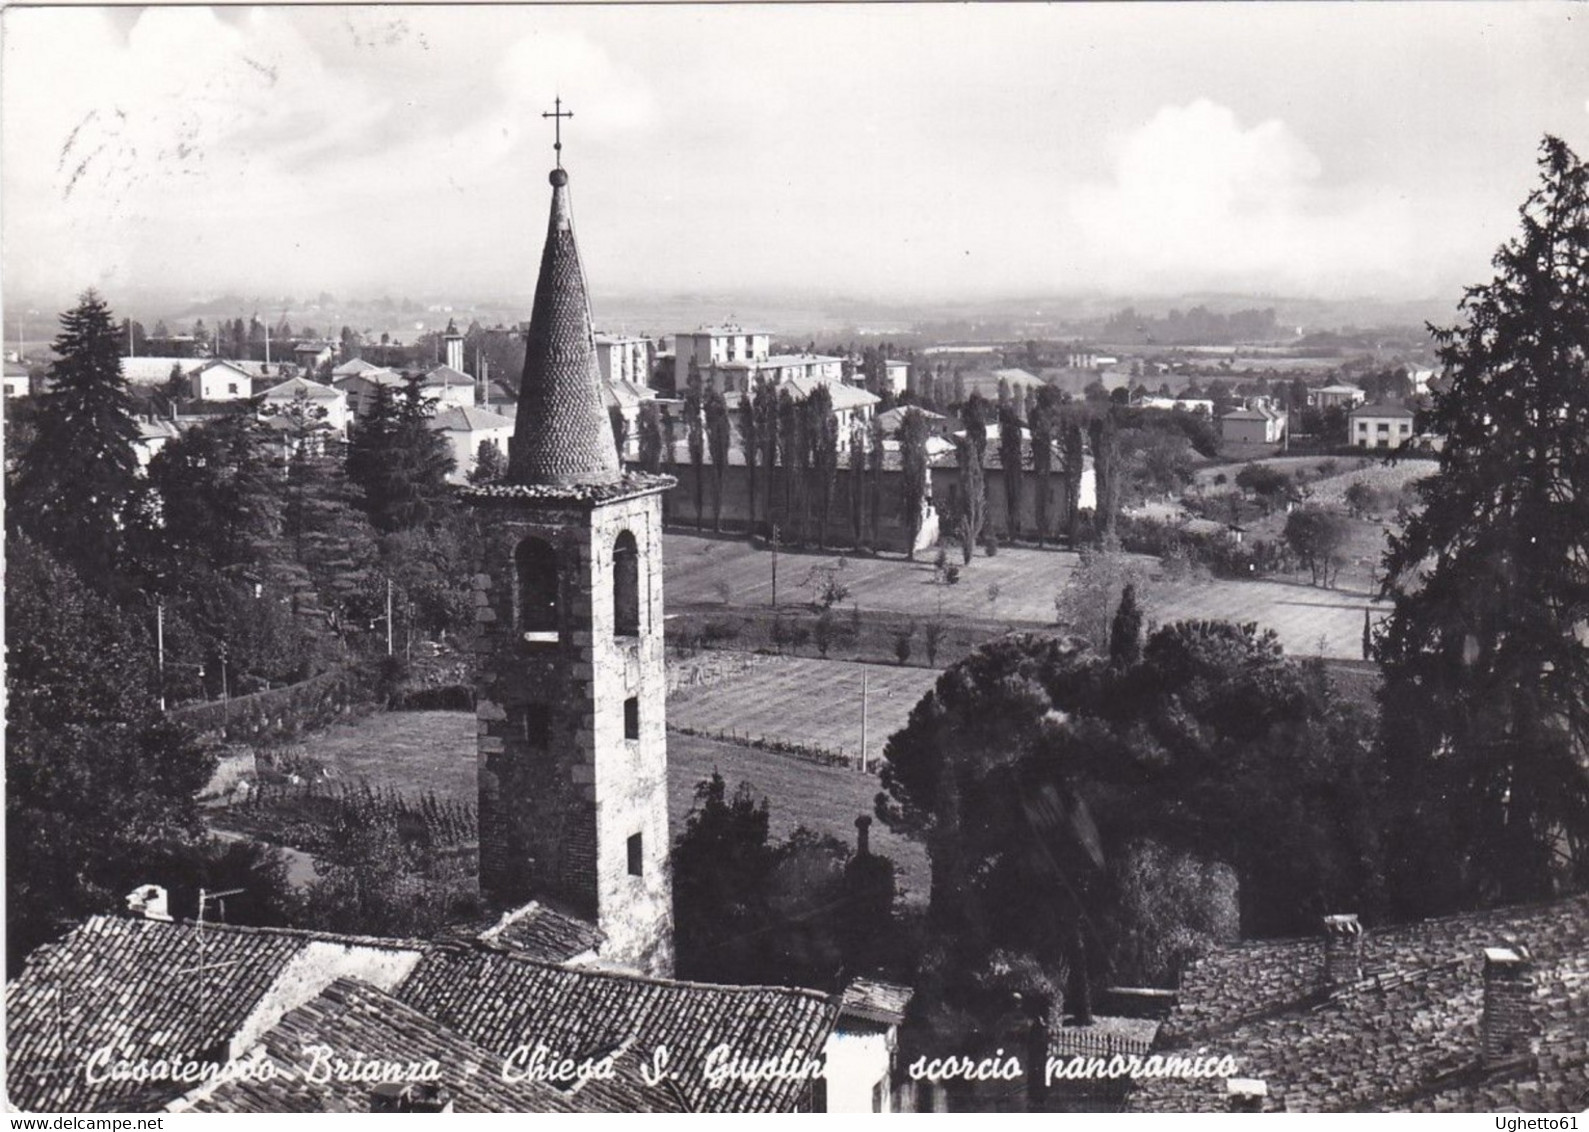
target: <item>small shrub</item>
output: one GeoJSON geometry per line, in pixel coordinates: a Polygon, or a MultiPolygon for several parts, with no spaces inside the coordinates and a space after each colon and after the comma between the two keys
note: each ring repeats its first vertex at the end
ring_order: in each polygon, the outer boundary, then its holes
{"type": "Polygon", "coordinates": [[[912,653],[913,641],[916,631],[916,622],[910,622],[904,628],[897,630],[894,636],[894,650],[897,661],[901,665],[908,663],[912,653]]]}
{"type": "Polygon", "coordinates": [[[945,566],[944,579],[947,584],[952,585],[957,584],[960,579],[961,573],[961,568],[957,565],[950,564],[945,566]]]}

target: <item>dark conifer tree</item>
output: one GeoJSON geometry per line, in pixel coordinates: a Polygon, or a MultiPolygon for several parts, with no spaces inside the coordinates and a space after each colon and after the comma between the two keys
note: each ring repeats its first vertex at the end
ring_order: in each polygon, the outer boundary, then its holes
{"type": "Polygon", "coordinates": [[[38,400],[35,441],[21,454],[7,509],[10,523],[31,535],[43,548],[75,569],[84,581],[98,588],[111,587],[123,555],[125,533],[132,521],[139,491],[135,445],[139,436],[127,383],[121,368],[118,330],[105,302],[92,290],[82,293],[78,306],[60,316],[61,331],[52,345],[59,358],[50,366],[50,389],[38,400]]]}
{"type": "Polygon", "coordinates": [[[1540,148],[1541,183],[1521,207],[1522,232],[1498,250],[1493,282],[1468,289],[1461,305],[1464,324],[1435,331],[1449,383],[1434,399],[1430,428],[1446,438],[1436,474],[1417,482],[1423,505],[1386,553],[1386,585],[1395,606],[1376,643],[1382,668],[1382,743],[1402,812],[1396,830],[1399,891],[1406,912],[1432,912],[1476,904],[1534,899],[1589,881],[1589,708],[1589,428],[1589,169],[1562,141],[1548,136],[1540,148]]]}

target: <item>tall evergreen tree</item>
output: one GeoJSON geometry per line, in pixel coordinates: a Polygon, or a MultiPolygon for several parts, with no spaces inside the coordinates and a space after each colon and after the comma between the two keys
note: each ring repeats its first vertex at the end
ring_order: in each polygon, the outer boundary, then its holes
{"type": "Polygon", "coordinates": [[[725,397],[714,388],[706,392],[704,406],[706,439],[713,468],[713,501],[714,531],[721,532],[721,525],[725,479],[730,460],[732,425],[725,397]]]}
{"type": "Polygon", "coordinates": [[[436,404],[423,394],[418,378],[412,378],[400,394],[394,398],[384,386],[378,386],[371,412],[354,432],[349,448],[347,471],[350,479],[363,490],[365,507],[375,528],[385,534],[420,526],[435,515],[448,491],[447,478],[455,464],[446,438],[430,427],[436,404]]]}
{"type": "Polygon", "coordinates": [[[1589,881],[1589,555],[1589,230],[1589,169],[1563,142],[1547,136],[1540,149],[1541,182],[1521,208],[1522,231],[1494,256],[1495,279],[1465,292],[1462,325],[1435,330],[1449,385],[1435,396],[1430,428],[1446,438],[1436,474],[1417,482],[1423,506],[1391,544],[1384,565],[1394,608],[1376,643],[1382,668],[1382,744],[1403,813],[1397,826],[1400,891],[1406,911],[1433,911],[1473,904],[1538,898],[1589,881]]]}
{"type": "Polygon", "coordinates": [[[911,408],[905,412],[900,431],[900,449],[903,485],[902,502],[908,541],[908,558],[915,559],[915,543],[921,531],[923,512],[929,496],[930,474],[926,444],[928,433],[925,419],[919,411],[911,408]]]}
{"type": "Polygon", "coordinates": [[[660,408],[655,401],[646,401],[641,404],[638,421],[639,437],[639,461],[643,470],[653,474],[660,472],[662,464],[664,441],[660,408]]]}
{"type": "Polygon", "coordinates": [[[847,480],[849,487],[849,500],[852,543],[858,547],[864,543],[865,499],[865,462],[866,456],[865,433],[861,426],[857,425],[850,429],[847,466],[847,480]]]}
{"type": "Polygon", "coordinates": [[[698,384],[694,380],[684,399],[684,409],[687,425],[687,445],[692,472],[695,527],[699,529],[703,526],[705,439],[704,406],[698,384]]]}
{"type": "Polygon", "coordinates": [[[752,391],[748,387],[741,396],[737,412],[737,425],[748,478],[748,515],[749,529],[754,533],[757,523],[758,486],[757,467],[760,456],[759,422],[752,391]]]}
{"type": "Polygon", "coordinates": [[[1117,429],[1111,411],[1105,406],[1088,426],[1094,463],[1097,504],[1095,511],[1095,534],[1100,541],[1106,541],[1114,534],[1119,495],[1119,450],[1117,429]]]}
{"type": "Polygon", "coordinates": [[[831,395],[826,385],[818,385],[804,400],[802,405],[806,434],[811,453],[810,464],[811,496],[815,500],[817,511],[817,544],[824,548],[830,517],[838,463],[838,428],[831,395]]]}
{"type": "Polygon", "coordinates": [[[884,425],[875,415],[869,423],[868,452],[868,477],[871,541],[875,547],[881,537],[881,513],[886,455],[884,425]]]}
{"type": "Polygon", "coordinates": [[[986,415],[987,403],[976,391],[966,399],[963,412],[965,435],[956,443],[961,491],[961,514],[957,517],[964,561],[969,566],[982,535],[986,517],[986,497],[985,466],[987,439],[986,415]]]}
{"type": "MultiPolygon", "coordinates": [[[[1055,431],[1058,420],[1058,410],[1053,397],[1040,395],[1034,411],[1029,418],[1032,441],[1032,463],[1034,498],[1034,513],[1039,547],[1043,545],[1049,531],[1051,504],[1051,475],[1054,464],[1055,431]]],[[[1043,394],[1048,395],[1053,387],[1044,387],[1043,394]]]]}
{"type": "Polygon", "coordinates": [[[771,523],[775,519],[776,479],[780,450],[779,407],[778,391],[771,381],[758,380],[754,397],[754,411],[763,450],[762,465],[765,475],[765,513],[771,523]]]}
{"type": "Polygon", "coordinates": [[[369,594],[376,558],[375,533],[361,505],[361,491],[346,475],[338,444],[323,409],[301,394],[278,415],[289,455],[283,492],[283,535],[303,573],[305,587],[293,596],[293,608],[316,629],[339,630],[352,618],[374,606],[369,594]]]}
{"type": "Polygon", "coordinates": [[[1109,652],[1111,663],[1124,667],[1134,664],[1140,658],[1141,648],[1142,611],[1137,603],[1135,585],[1128,583],[1122,590],[1120,602],[1110,628],[1109,652]]]}
{"type": "Polygon", "coordinates": [[[135,446],[139,436],[126,380],[122,372],[117,329],[106,303],[91,289],[81,294],[78,306],[60,316],[61,331],[52,345],[59,358],[50,366],[50,389],[40,398],[35,419],[35,440],[21,455],[7,509],[10,522],[34,537],[43,548],[75,569],[86,582],[98,588],[112,587],[139,490],[135,446]]]}
{"type": "Polygon", "coordinates": [[[1001,469],[1005,500],[1007,537],[1012,540],[1018,537],[1020,530],[1021,487],[1024,476],[1023,428],[1021,420],[1011,405],[1001,405],[999,418],[1000,430],[999,445],[1001,469]]]}

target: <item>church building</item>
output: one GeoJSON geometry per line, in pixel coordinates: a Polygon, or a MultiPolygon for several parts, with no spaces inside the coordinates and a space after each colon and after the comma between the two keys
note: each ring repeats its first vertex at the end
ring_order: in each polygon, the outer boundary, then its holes
{"type": "Polygon", "coordinates": [[[574,236],[566,170],[553,169],[550,218],[528,333],[526,360],[505,480],[466,490],[465,497],[479,512],[484,541],[475,578],[481,892],[507,913],[531,903],[592,924],[600,937],[597,961],[653,975],[670,975],[673,961],[668,847],[661,494],[675,484],[673,477],[624,471],[605,406],[585,279],[574,236]]]}

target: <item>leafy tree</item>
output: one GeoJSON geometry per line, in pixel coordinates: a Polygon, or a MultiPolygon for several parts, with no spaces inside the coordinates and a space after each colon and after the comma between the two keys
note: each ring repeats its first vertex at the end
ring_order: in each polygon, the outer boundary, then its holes
{"type": "Polygon", "coordinates": [[[770,841],[768,803],[742,781],[731,796],[719,772],[696,786],[696,803],[672,852],[678,975],[728,984],[796,984],[837,990],[847,975],[891,952],[889,937],[893,902],[893,866],[886,858],[853,856],[843,844],[800,827],[782,844],[770,841]]]}
{"type": "Polygon", "coordinates": [[[1373,488],[1365,481],[1359,480],[1349,484],[1344,493],[1344,501],[1353,517],[1361,517],[1374,507],[1376,494],[1373,488]]]}
{"type": "Polygon", "coordinates": [[[14,535],[8,542],[5,599],[7,706],[6,736],[7,940],[12,965],[57,931],[61,921],[119,909],[125,892],[150,877],[139,875],[159,858],[199,849],[204,834],[195,799],[214,771],[214,758],[190,733],[159,715],[155,693],[154,646],[145,627],[85,585],[75,572],[25,535],[14,535]]]}
{"type": "Polygon", "coordinates": [[[1022,481],[1024,477],[1023,426],[1020,418],[1011,405],[1002,405],[999,413],[1000,437],[1000,459],[1005,498],[1007,537],[1013,541],[1018,537],[1019,531],[1022,481]]]}
{"type": "Polygon", "coordinates": [[[61,331],[52,345],[59,358],[50,367],[51,388],[38,401],[34,419],[35,439],[21,455],[7,504],[9,525],[30,535],[45,549],[69,565],[91,586],[112,587],[124,552],[124,533],[133,518],[138,494],[136,444],[138,433],[126,380],[122,373],[117,331],[107,305],[91,289],[82,294],[76,307],[60,316],[61,331]]]}
{"type": "Polygon", "coordinates": [[[1286,473],[1272,466],[1253,462],[1249,462],[1242,467],[1235,477],[1236,486],[1256,497],[1264,509],[1266,514],[1273,510],[1291,491],[1291,479],[1286,473]]]}
{"type": "Polygon", "coordinates": [[[926,447],[928,432],[925,418],[917,409],[908,409],[904,415],[899,433],[903,487],[902,498],[909,549],[908,556],[913,561],[915,557],[915,545],[921,530],[923,515],[929,496],[930,472],[926,447]]]}
{"type": "Polygon", "coordinates": [[[479,916],[484,909],[459,860],[440,858],[425,842],[408,840],[400,833],[397,815],[356,795],[335,807],[325,850],[316,857],[317,879],[305,895],[299,918],[304,925],[322,930],[415,938],[432,936],[450,924],[479,916]]]}
{"type": "Polygon", "coordinates": [[[254,413],[235,413],[212,418],[172,439],[150,462],[149,479],[160,500],[161,525],[158,540],[167,560],[164,568],[173,569],[179,564],[199,564],[212,572],[251,567],[262,571],[281,554],[281,468],[272,458],[270,434],[254,413]]]}
{"type": "Polygon", "coordinates": [[[481,440],[477,450],[475,466],[468,474],[468,482],[472,484],[486,484],[498,482],[505,476],[507,468],[506,457],[498,443],[493,439],[481,440]]]}
{"type": "Polygon", "coordinates": [[[1136,586],[1128,582],[1122,590],[1120,603],[1110,627],[1109,656],[1112,663],[1123,666],[1134,664],[1140,658],[1141,646],[1142,612],[1136,601],[1136,586]]]}
{"type": "Polygon", "coordinates": [[[1521,207],[1522,232],[1497,251],[1495,280],[1465,292],[1462,325],[1435,330],[1449,381],[1433,398],[1432,428],[1446,437],[1436,474],[1417,483],[1423,507],[1391,543],[1384,562],[1393,610],[1377,637],[1383,746],[1400,808],[1396,830],[1399,894],[1408,911],[1438,911],[1475,904],[1535,899],[1589,879],[1589,781],[1583,772],[1589,745],[1589,650],[1585,644],[1589,613],[1589,382],[1589,168],[1560,140],[1547,136],[1540,149],[1541,182],[1521,207]]]}
{"type": "Polygon", "coordinates": [[[729,464],[732,433],[732,423],[725,396],[713,388],[707,391],[704,405],[706,436],[713,468],[714,491],[713,498],[714,530],[720,532],[725,478],[729,464]]]}
{"type": "Polygon", "coordinates": [[[754,982],[763,916],[758,905],[761,887],[774,862],[769,840],[769,812],[765,797],[758,802],[748,783],[741,783],[730,798],[723,777],[715,771],[710,779],[696,785],[695,805],[672,852],[677,972],[680,977],[744,983],[754,982]]]}
{"type": "Polygon", "coordinates": [[[1344,516],[1317,506],[1306,506],[1293,511],[1287,518],[1283,537],[1310,572],[1312,584],[1328,588],[1343,563],[1341,552],[1350,537],[1350,525],[1344,516]]]}
{"type": "Polygon", "coordinates": [[[1272,636],[1249,626],[1196,622],[1167,626],[1152,635],[1135,665],[1114,665],[1075,642],[1028,634],[987,644],[945,672],[886,746],[877,815],[898,832],[925,840],[933,873],[928,922],[935,942],[933,993],[977,1007],[975,990],[990,967],[1038,969],[1054,984],[1068,983],[1067,1006],[1085,1016],[1093,981],[1127,973],[1144,935],[1161,939],[1230,922],[1231,884],[1191,884],[1193,911],[1180,925],[1164,922],[1171,907],[1126,892],[1132,846],[1147,838],[1208,868],[1224,862],[1239,878],[1242,925],[1250,935],[1302,931],[1328,906],[1378,909],[1384,791],[1366,742],[1371,723],[1362,712],[1335,699],[1322,666],[1287,661],[1272,636]]]}

